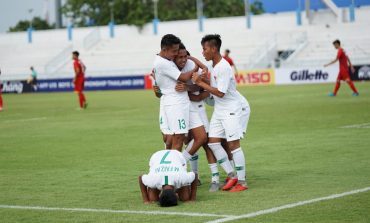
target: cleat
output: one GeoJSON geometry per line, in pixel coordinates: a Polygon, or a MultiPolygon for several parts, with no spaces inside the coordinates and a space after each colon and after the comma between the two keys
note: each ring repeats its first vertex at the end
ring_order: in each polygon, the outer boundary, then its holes
{"type": "Polygon", "coordinates": [[[228,191],[231,192],[238,192],[243,191],[248,189],[248,187],[246,185],[238,184],[236,185],[230,190],[228,191]]]}
{"type": "Polygon", "coordinates": [[[197,186],[201,186],[202,184],[200,180],[198,178],[197,185],[197,186]]]}
{"type": "Polygon", "coordinates": [[[216,182],[212,182],[209,189],[209,192],[215,192],[219,191],[220,186],[219,183],[216,182]]]}
{"type": "Polygon", "coordinates": [[[88,103],[86,101],[83,106],[84,110],[85,109],[88,107],[88,103]]]}
{"type": "Polygon", "coordinates": [[[333,93],[329,93],[328,96],[330,97],[334,97],[337,96],[333,93]]]}
{"type": "Polygon", "coordinates": [[[351,95],[354,96],[359,96],[359,93],[355,93],[355,92],[351,95]]]}
{"type": "Polygon", "coordinates": [[[233,186],[237,184],[238,180],[237,178],[233,179],[229,179],[226,184],[222,187],[222,190],[230,190],[233,186]]]}
{"type": "Polygon", "coordinates": [[[224,184],[226,184],[230,179],[231,178],[227,176],[225,180],[224,179],[224,184]]]}

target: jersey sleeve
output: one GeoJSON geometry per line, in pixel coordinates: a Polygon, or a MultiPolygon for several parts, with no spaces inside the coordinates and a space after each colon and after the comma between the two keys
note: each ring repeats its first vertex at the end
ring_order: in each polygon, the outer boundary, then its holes
{"type": "Polygon", "coordinates": [[[217,73],[217,88],[220,92],[225,93],[226,93],[229,87],[231,79],[230,70],[225,68],[224,68],[220,70],[221,71],[217,73]]]}
{"type": "Polygon", "coordinates": [[[179,76],[181,75],[181,71],[177,68],[175,64],[171,62],[167,62],[169,63],[161,64],[160,68],[162,72],[161,73],[171,78],[171,79],[178,80],[179,76]]]}

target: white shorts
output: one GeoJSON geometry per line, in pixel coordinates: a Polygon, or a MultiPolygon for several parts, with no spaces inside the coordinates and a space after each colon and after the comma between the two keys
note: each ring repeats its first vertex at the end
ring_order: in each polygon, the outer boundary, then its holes
{"type": "Polygon", "coordinates": [[[171,185],[175,187],[175,189],[179,189],[182,187],[191,185],[195,178],[195,174],[192,172],[177,172],[179,173],[174,173],[162,174],[164,173],[158,174],[146,174],[142,176],[142,181],[144,185],[150,188],[161,190],[163,185],[171,185]]]}
{"type": "Polygon", "coordinates": [[[192,103],[190,103],[190,108],[189,125],[189,130],[202,126],[203,126],[203,122],[198,110],[198,108],[192,103]]]}
{"type": "Polygon", "coordinates": [[[240,140],[242,136],[242,132],[240,124],[240,116],[234,115],[236,116],[229,116],[224,119],[216,119],[212,116],[209,129],[209,137],[212,138],[223,138],[227,140],[228,142],[231,141],[240,140]]]}
{"type": "Polygon", "coordinates": [[[161,132],[165,135],[167,135],[171,134],[171,133],[169,129],[167,121],[167,117],[165,116],[164,109],[164,104],[163,106],[161,102],[160,106],[159,115],[159,123],[161,132]]]}
{"type": "Polygon", "coordinates": [[[166,118],[168,126],[169,132],[171,135],[176,134],[184,134],[188,133],[189,127],[189,117],[190,111],[189,109],[190,103],[181,103],[183,104],[168,105],[164,105],[164,115],[166,118]]]}
{"type": "Polygon", "coordinates": [[[241,125],[242,135],[246,134],[250,115],[250,108],[248,107],[244,107],[246,108],[242,108],[242,111],[240,115],[240,121],[241,125]]]}

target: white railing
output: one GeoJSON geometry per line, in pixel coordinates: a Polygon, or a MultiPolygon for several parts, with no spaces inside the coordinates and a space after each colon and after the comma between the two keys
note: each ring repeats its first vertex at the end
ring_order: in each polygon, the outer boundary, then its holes
{"type": "Polygon", "coordinates": [[[100,32],[99,28],[96,28],[90,32],[83,40],[83,46],[85,50],[88,50],[95,45],[101,40],[100,32]]]}
{"type": "Polygon", "coordinates": [[[69,61],[71,60],[72,56],[72,52],[73,48],[72,45],[70,45],[65,48],[58,54],[48,62],[46,63],[45,68],[45,75],[51,75],[55,73],[64,65],[69,61]]]}

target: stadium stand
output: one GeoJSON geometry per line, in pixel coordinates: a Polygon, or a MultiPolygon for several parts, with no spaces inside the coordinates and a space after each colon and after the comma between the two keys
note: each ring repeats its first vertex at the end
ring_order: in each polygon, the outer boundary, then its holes
{"type": "Polygon", "coordinates": [[[333,21],[330,10],[322,10],[314,12],[314,21],[309,21],[303,16],[303,26],[296,26],[296,12],[291,12],[253,16],[252,21],[252,29],[246,29],[246,17],[214,18],[205,20],[203,33],[198,31],[198,20],[163,22],[159,24],[159,32],[157,36],[153,35],[152,24],[148,24],[140,30],[134,26],[120,25],[116,26],[115,33],[115,38],[110,38],[108,27],[75,28],[73,34],[73,41],[69,42],[67,38],[67,30],[35,31],[32,44],[27,43],[27,32],[0,34],[0,60],[4,80],[25,79],[29,74],[29,68],[32,64],[39,72],[39,78],[73,77],[71,55],[72,50],[80,51],[82,59],[87,67],[87,76],[131,75],[148,73],[151,69],[154,56],[158,51],[161,36],[167,33],[177,34],[184,42],[190,52],[195,56],[202,59],[200,41],[202,36],[207,33],[218,33],[222,36],[223,44],[223,50],[227,48],[231,50],[231,55],[239,69],[245,69],[274,67],[319,66],[334,58],[336,53],[331,44],[334,39],[340,39],[349,56],[354,64],[370,63],[370,28],[370,20],[368,16],[370,12],[370,7],[361,7],[356,10],[356,23],[340,23],[333,21]]]}

